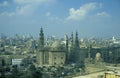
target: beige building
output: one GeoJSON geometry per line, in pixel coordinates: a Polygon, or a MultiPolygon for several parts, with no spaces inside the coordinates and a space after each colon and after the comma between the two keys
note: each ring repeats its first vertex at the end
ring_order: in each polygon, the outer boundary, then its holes
{"type": "Polygon", "coordinates": [[[108,71],[110,72],[106,72],[105,74],[105,78],[120,78],[120,73],[116,72],[108,71]]]}
{"type": "Polygon", "coordinates": [[[120,67],[113,67],[107,66],[107,71],[105,73],[105,78],[120,78],[120,67]]]}
{"type": "Polygon", "coordinates": [[[65,52],[63,51],[49,51],[45,50],[47,51],[44,50],[40,52],[37,52],[37,62],[38,66],[45,65],[61,65],[65,64],[65,52]]]}
{"type": "Polygon", "coordinates": [[[64,46],[61,46],[60,42],[58,41],[54,42],[51,46],[44,46],[44,36],[42,28],[41,28],[40,32],[40,36],[38,44],[38,48],[36,54],[37,65],[39,66],[43,66],[46,65],[44,66],[53,65],[64,65],[65,64],[66,56],[66,52],[64,46]]]}

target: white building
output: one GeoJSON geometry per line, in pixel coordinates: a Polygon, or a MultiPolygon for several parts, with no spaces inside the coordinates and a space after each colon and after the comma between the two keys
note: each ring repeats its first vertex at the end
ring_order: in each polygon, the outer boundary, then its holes
{"type": "Polygon", "coordinates": [[[22,63],[22,59],[12,59],[12,65],[18,65],[18,66],[22,63]]]}

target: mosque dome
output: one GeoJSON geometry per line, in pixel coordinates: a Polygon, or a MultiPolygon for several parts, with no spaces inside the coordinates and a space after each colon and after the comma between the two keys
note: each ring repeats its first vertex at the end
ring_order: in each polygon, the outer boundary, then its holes
{"type": "Polygon", "coordinates": [[[52,44],[53,49],[54,48],[56,48],[60,46],[60,42],[56,41],[52,44]]]}
{"type": "Polygon", "coordinates": [[[97,53],[96,54],[96,58],[101,58],[101,54],[99,52],[97,53]]]}
{"type": "Polygon", "coordinates": [[[52,46],[52,50],[63,50],[63,46],[62,45],[59,41],[55,41],[52,45],[51,48],[52,46]]]}

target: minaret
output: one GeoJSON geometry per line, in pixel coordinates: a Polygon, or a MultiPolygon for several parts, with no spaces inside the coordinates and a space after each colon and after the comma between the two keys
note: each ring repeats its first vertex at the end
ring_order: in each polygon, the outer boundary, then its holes
{"type": "Polygon", "coordinates": [[[81,56],[80,52],[79,41],[78,36],[78,32],[76,32],[75,41],[74,48],[74,52],[73,56],[74,58],[73,62],[78,63],[80,63],[81,59],[81,58],[80,54],[81,56]]]}
{"type": "Polygon", "coordinates": [[[73,31],[71,34],[69,47],[69,51],[71,54],[73,47],[73,31]]]}
{"type": "Polygon", "coordinates": [[[73,54],[73,33],[72,31],[71,35],[69,48],[68,57],[69,62],[73,62],[73,58],[74,60],[73,56],[74,52],[73,54]]]}
{"type": "Polygon", "coordinates": [[[38,66],[40,66],[44,64],[44,35],[42,27],[40,30],[39,39],[37,50],[36,55],[37,62],[38,66]]]}
{"type": "Polygon", "coordinates": [[[73,47],[73,33],[72,31],[71,38],[71,47],[73,47]]]}
{"type": "Polygon", "coordinates": [[[65,42],[66,54],[66,63],[68,63],[69,56],[68,51],[68,37],[69,36],[65,35],[65,39],[66,43],[65,42]]]}
{"type": "Polygon", "coordinates": [[[75,48],[79,48],[79,43],[78,36],[78,32],[76,32],[75,43],[75,48]]]}
{"type": "Polygon", "coordinates": [[[70,44],[70,50],[73,49],[73,32],[71,33],[70,44]]]}
{"type": "Polygon", "coordinates": [[[92,45],[89,45],[88,50],[88,58],[91,62],[91,53],[92,45]]]}
{"type": "Polygon", "coordinates": [[[42,27],[41,26],[39,37],[40,35],[39,39],[38,48],[39,50],[43,50],[44,48],[44,35],[42,27]]]}

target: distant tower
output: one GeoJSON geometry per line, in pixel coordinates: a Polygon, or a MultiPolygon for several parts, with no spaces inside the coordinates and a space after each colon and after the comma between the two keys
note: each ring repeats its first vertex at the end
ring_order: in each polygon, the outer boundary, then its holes
{"type": "Polygon", "coordinates": [[[113,41],[115,41],[115,37],[113,35],[112,40],[113,41]]]}
{"type": "Polygon", "coordinates": [[[112,40],[112,42],[115,43],[116,41],[115,37],[113,35],[112,40]]]}
{"type": "Polygon", "coordinates": [[[39,39],[38,48],[39,50],[43,50],[44,48],[44,35],[42,27],[41,26],[39,37],[40,35],[39,39]]]}

